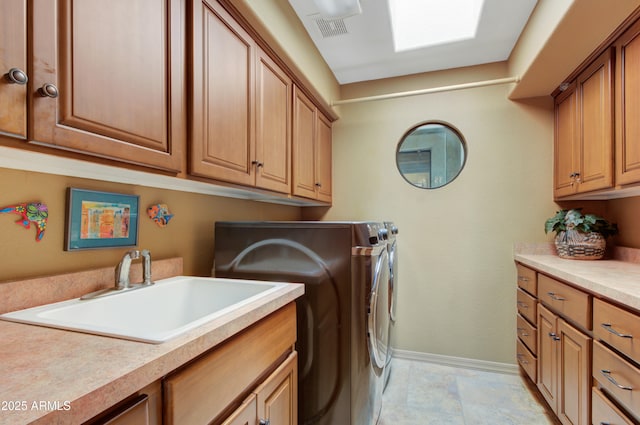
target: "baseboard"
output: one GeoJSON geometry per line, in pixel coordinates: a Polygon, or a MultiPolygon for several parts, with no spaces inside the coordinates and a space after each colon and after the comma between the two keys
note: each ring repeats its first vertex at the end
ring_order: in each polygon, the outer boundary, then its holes
{"type": "Polygon", "coordinates": [[[519,367],[515,364],[511,364],[487,361],[434,354],[393,349],[393,357],[396,358],[432,363],[455,367],[500,373],[509,374],[519,374],[519,367]]]}

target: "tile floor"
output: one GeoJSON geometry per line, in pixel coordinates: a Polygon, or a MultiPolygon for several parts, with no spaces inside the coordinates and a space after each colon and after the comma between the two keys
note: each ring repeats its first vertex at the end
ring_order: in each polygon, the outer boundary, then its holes
{"type": "Polygon", "coordinates": [[[458,368],[423,362],[394,358],[392,373],[383,400],[383,409],[378,425],[479,425],[490,424],[513,425],[550,425],[555,423],[546,414],[544,408],[528,389],[521,376],[514,374],[505,374],[458,368]]]}

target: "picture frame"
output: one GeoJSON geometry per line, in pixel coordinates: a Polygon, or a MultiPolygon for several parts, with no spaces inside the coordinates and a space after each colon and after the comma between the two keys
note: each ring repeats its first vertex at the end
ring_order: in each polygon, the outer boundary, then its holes
{"type": "Polygon", "coordinates": [[[109,248],[135,247],[138,241],[139,207],[139,196],[74,188],[68,188],[67,199],[67,212],[65,246],[66,251],[109,248]]]}

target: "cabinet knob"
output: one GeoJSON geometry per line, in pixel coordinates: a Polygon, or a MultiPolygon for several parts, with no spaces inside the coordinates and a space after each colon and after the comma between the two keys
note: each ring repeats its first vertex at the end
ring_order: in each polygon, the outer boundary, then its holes
{"type": "Polygon", "coordinates": [[[255,167],[259,168],[264,166],[264,163],[263,163],[255,160],[251,162],[251,164],[257,166],[255,167]]]}
{"type": "Polygon", "coordinates": [[[38,89],[38,92],[42,97],[57,98],[59,94],[57,87],[53,84],[51,83],[47,83],[38,89]]]}
{"type": "Polygon", "coordinates": [[[319,188],[323,186],[322,185],[320,182],[316,182],[315,185],[315,186],[319,188]]]}
{"type": "Polygon", "coordinates": [[[12,68],[4,75],[8,82],[20,85],[24,85],[28,83],[28,78],[25,72],[18,68],[12,68]]]}
{"type": "Polygon", "coordinates": [[[549,335],[554,341],[558,341],[562,339],[553,332],[550,332],[549,335]]]}

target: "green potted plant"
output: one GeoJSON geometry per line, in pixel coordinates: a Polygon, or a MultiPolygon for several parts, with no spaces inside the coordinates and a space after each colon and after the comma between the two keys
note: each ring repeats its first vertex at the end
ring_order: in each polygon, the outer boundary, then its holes
{"type": "Polygon", "coordinates": [[[581,208],[576,209],[563,210],[557,211],[556,215],[545,221],[545,233],[556,232],[555,243],[558,254],[561,258],[592,260],[599,259],[604,256],[606,245],[606,238],[614,235],[618,233],[618,229],[617,224],[609,222],[603,218],[593,214],[583,214],[581,208]]]}

